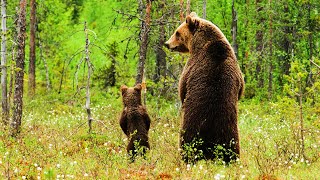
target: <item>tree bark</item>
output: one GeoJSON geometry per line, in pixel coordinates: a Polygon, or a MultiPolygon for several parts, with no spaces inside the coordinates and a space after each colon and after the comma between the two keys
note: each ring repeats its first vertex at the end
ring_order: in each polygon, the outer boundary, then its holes
{"type": "Polygon", "coordinates": [[[160,13],[161,11],[161,17],[159,27],[159,35],[157,45],[155,46],[156,58],[156,70],[154,76],[154,82],[158,83],[162,75],[162,77],[166,77],[166,54],[164,50],[163,49],[166,38],[165,33],[165,25],[168,23],[166,22],[167,18],[166,14],[164,11],[164,5],[161,5],[159,8],[160,13]]]}
{"type": "MultiPolygon", "coordinates": [[[[203,0],[203,18],[206,19],[206,8],[207,0],[203,0]]],[[[234,2],[233,3],[234,5],[234,2]]]]}
{"type": "MultiPolygon", "coordinates": [[[[143,77],[144,77],[145,65],[146,58],[148,45],[149,35],[150,28],[151,12],[151,0],[147,0],[145,17],[144,20],[141,21],[140,39],[141,43],[140,42],[139,57],[138,67],[136,79],[136,84],[142,83],[143,77]]],[[[142,20],[144,16],[143,7],[143,1],[141,0],[139,0],[139,6],[140,16],[142,20]]]]}
{"type": "Polygon", "coordinates": [[[20,0],[20,8],[18,20],[18,34],[17,38],[18,48],[18,53],[16,59],[16,64],[15,85],[14,97],[13,104],[14,104],[13,111],[13,116],[11,126],[12,131],[11,134],[14,138],[15,137],[20,133],[22,114],[23,102],[23,86],[25,55],[25,49],[26,27],[26,0],[20,0]]]}
{"type": "Polygon", "coordinates": [[[7,54],[6,39],[7,33],[6,20],[7,16],[6,12],[6,8],[7,4],[6,0],[1,0],[1,5],[2,25],[2,32],[1,51],[1,73],[2,71],[1,77],[2,97],[2,119],[5,126],[7,126],[9,122],[9,109],[8,102],[7,83],[7,57],[6,52],[7,54]]]}
{"type": "Polygon", "coordinates": [[[185,17],[184,14],[184,7],[183,9],[184,5],[184,0],[180,0],[180,6],[179,17],[181,22],[183,22],[185,17]]]}
{"type": "Polygon", "coordinates": [[[238,59],[238,50],[237,35],[237,19],[238,19],[237,15],[237,11],[235,9],[234,4],[234,0],[232,2],[232,25],[231,29],[232,33],[232,46],[234,50],[236,56],[238,59]]]}
{"type": "Polygon", "coordinates": [[[84,27],[85,25],[84,29],[86,38],[85,42],[85,58],[88,69],[87,79],[86,92],[86,102],[85,107],[87,112],[88,120],[88,124],[89,128],[88,133],[91,133],[92,131],[92,121],[93,121],[91,113],[90,102],[90,83],[92,68],[89,55],[89,43],[87,25],[85,21],[84,27]]]}
{"type": "Polygon", "coordinates": [[[192,12],[190,12],[190,8],[191,0],[187,0],[186,9],[186,15],[188,15],[192,12]]]}
{"type": "Polygon", "coordinates": [[[36,35],[36,0],[30,0],[30,6],[31,10],[30,15],[30,47],[29,66],[29,70],[28,93],[30,97],[34,96],[35,92],[36,83],[35,80],[36,75],[35,74],[35,70],[36,64],[35,66],[36,58],[36,35]]]}

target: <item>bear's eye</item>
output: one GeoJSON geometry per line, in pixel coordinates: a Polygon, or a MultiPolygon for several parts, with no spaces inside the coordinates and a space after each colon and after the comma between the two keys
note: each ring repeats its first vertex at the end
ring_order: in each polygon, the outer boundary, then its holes
{"type": "Polygon", "coordinates": [[[176,35],[178,38],[180,35],[180,34],[177,30],[176,35]]]}

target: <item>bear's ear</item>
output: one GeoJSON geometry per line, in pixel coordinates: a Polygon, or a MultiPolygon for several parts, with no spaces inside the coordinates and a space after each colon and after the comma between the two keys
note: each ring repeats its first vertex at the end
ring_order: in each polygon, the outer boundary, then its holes
{"type": "Polygon", "coordinates": [[[189,15],[192,17],[198,17],[196,13],[195,12],[191,12],[189,15]]]}
{"type": "Polygon", "coordinates": [[[122,85],[120,89],[122,93],[122,95],[127,91],[128,87],[126,85],[122,85]]]}
{"type": "Polygon", "coordinates": [[[142,87],[140,83],[138,84],[133,88],[137,91],[141,91],[142,87]]]}
{"type": "Polygon", "coordinates": [[[190,31],[193,32],[198,28],[199,24],[199,19],[198,21],[195,17],[194,19],[193,13],[192,13],[186,17],[186,23],[189,28],[190,31]]]}

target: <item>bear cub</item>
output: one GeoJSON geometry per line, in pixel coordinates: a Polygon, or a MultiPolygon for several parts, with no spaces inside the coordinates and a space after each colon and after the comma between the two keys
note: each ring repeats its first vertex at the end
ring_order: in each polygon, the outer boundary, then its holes
{"type": "Polygon", "coordinates": [[[138,155],[144,156],[147,149],[151,149],[148,140],[148,133],[150,126],[151,119],[147,113],[145,106],[142,105],[141,100],[141,90],[142,88],[140,84],[138,84],[134,87],[129,88],[125,85],[121,85],[122,101],[123,99],[124,108],[121,115],[120,121],[120,125],[123,131],[127,136],[129,140],[129,143],[127,147],[127,151],[133,162],[135,158],[138,155]]]}

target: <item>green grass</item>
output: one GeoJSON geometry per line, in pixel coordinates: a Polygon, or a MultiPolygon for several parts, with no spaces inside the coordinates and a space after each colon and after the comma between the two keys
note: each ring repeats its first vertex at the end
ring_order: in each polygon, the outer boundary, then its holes
{"type": "Polygon", "coordinates": [[[179,104],[175,102],[168,102],[151,97],[147,98],[147,107],[152,120],[151,128],[149,132],[151,149],[148,153],[146,159],[139,158],[133,163],[129,163],[126,153],[127,138],[121,130],[118,121],[122,107],[121,98],[117,95],[110,96],[106,93],[93,93],[91,106],[94,119],[93,126],[93,133],[88,136],[88,130],[83,98],[67,99],[71,95],[49,95],[39,96],[32,100],[25,99],[22,129],[21,135],[16,139],[10,138],[2,127],[0,133],[0,175],[1,179],[134,179],[260,179],[266,178],[273,179],[316,179],[319,175],[320,164],[319,160],[320,154],[319,148],[320,144],[319,113],[311,107],[304,107],[305,117],[305,154],[309,159],[302,159],[299,153],[301,149],[297,135],[299,128],[299,120],[298,107],[294,101],[289,99],[280,100],[276,103],[260,102],[253,100],[244,100],[240,102],[239,115],[239,123],[241,143],[241,159],[228,167],[217,161],[201,161],[194,165],[189,165],[182,162],[179,153],[179,135],[180,119],[179,104]],[[313,115],[308,117],[308,113],[313,115]]]}

